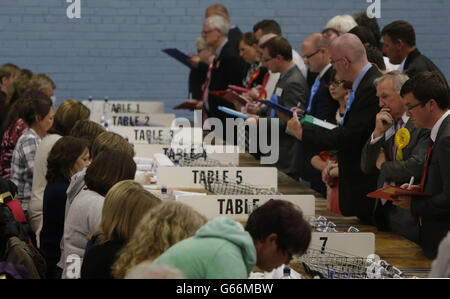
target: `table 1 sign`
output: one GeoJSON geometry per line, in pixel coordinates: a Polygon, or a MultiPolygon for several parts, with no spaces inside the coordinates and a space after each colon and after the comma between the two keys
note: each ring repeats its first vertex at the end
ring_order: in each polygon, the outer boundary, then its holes
{"type": "Polygon", "coordinates": [[[172,188],[204,188],[205,184],[214,182],[217,180],[223,181],[225,183],[232,183],[238,185],[242,184],[249,185],[261,188],[277,188],[277,169],[274,167],[159,167],[157,182],[158,187],[164,186],[172,188]]]}
{"type": "Polygon", "coordinates": [[[210,219],[220,216],[225,216],[235,220],[246,220],[251,212],[256,208],[273,199],[287,200],[295,204],[302,210],[304,215],[315,215],[315,197],[312,195],[210,195],[206,196],[178,196],[176,200],[190,206],[201,214],[210,219]]]}

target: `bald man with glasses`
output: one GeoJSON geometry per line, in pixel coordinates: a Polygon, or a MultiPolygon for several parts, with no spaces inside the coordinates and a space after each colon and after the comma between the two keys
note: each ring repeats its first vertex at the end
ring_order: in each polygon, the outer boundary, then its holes
{"type": "Polygon", "coordinates": [[[367,175],[362,172],[360,165],[362,148],[374,129],[375,117],[379,110],[375,87],[372,82],[382,74],[368,62],[364,46],[357,36],[350,34],[344,34],[333,41],[329,48],[331,60],[339,78],[352,83],[352,92],[349,97],[346,112],[340,126],[332,130],[314,127],[302,127],[296,114],[288,123],[288,130],[303,142],[303,146],[312,151],[337,150],[339,169],[339,204],[340,210],[344,216],[357,216],[362,223],[372,224],[372,216],[375,200],[367,198],[366,194],[376,189],[376,175],[367,175]]]}

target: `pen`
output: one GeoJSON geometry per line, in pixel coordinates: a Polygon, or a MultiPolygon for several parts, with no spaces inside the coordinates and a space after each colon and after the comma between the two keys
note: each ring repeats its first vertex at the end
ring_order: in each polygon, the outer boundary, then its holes
{"type": "Polygon", "coordinates": [[[414,182],[414,176],[412,176],[409,183],[408,188],[409,190],[411,187],[411,186],[414,182]]]}

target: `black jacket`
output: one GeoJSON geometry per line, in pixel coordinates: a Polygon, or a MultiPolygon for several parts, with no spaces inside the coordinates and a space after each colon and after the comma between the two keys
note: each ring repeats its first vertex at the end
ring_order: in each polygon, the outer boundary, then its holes
{"type": "Polygon", "coordinates": [[[409,53],[405,62],[403,72],[407,74],[410,78],[424,71],[437,71],[441,74],[445,81],[448,87],[448,83],[445,77],[435,64],[431,60],[425,56],[421,54],[421,52],[417,49],[409,53]]]}
{"type": "Polygon", "coordinates": [[[434,143],[424,186],[424,192],[433,194],[431,198],[413,197],[411,204],[411,212],[416,217],[421,217],[420,240],[420,244],[424,251],[424,255],[431,259],[436,257],[439,244],[446,235],[450,229],[450,134],[450,116],[447,116],[441,125],[434,143]]]}
{"type": "Polygon", "coordinates": [[[327,130],[318,128],[303,128],[303,145],[311,151],[334,150],[338,150],[339,176],[339,203],[341,212],[345,216],[357,216],[365,222],[370,222],[375,200],[368,198],[364,195],[376,189],[376,175],[367,175],[363,173],[360,166],[362,149],[369,136],[373,132],[375,121],[375,117],[379,110],[378,99],[376,95],[376,91],[373,81],[382,75],[373,65],[364,76],[355,92],[355,97],[351,109],[347,114],[343,126],[331,130],[327,130]]]}

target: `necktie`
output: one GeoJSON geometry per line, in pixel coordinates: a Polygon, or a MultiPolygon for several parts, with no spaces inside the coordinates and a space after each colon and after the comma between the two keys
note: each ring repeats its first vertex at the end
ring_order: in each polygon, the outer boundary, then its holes
{"type": "Polygon", "coordinates": [[[210,63],[208,70],[205,82],[203,86],[202,95],[202,100],[205,104],[207,101],[208,95],[207,97],[208,92],[211,75],[212,69],[213,69],[214,61],[211,65],[210,63]]]}
{"type": "MultiPolygon", "coordinates": [[[[395,142],[395,134],[403,125],[404,121],[400,118],[397,122],[395,127],[395,131],[393,139],[392,156],[392,160],[395,161],[396,159],[397,146],[395,142]]],[[[382,198],[381,200],[381,204],[384,205],[386,204],[387,200],[382,198]]],[[[383,186],[384,187],[388,186],[390,184],[387,182],[385,182],[383,186]]]]}
{"type": "Polygon", "coordinates": [[[311,89],[311,93],[308,106],[307,109],[307,113],[309,114],[311,112],[313,99],[319,88],[320,84],[320,78],[318,77],[315,81],[315,82],[311,89]]]}
{"type": "Polygon", "coordinates": [[[427,158],[425,164],[424,169],[421,180],[420,185],[420,189],[422,193],[424,189],[424,186],[428,169],[429,164],[432,152],[432,150],[434,142],[430,139],[429,145],[427,158]]]}
{"type": "Polygon", "coordinates": [[[344,121],[349,110],[350,110],[351,106],[353,103],[355,95],[353,91],[352,91],[349,96],[349,98],[347,104],[346,110],[340,125],[342,126],[344,125],[344,121]]]}
{"type": "Polygon", "coordinates": [[[397,122],[396,124],[394,138],[393,146],[392,151],[393,149],[392,156],[393,157],[392,160],[395,161],[396,159],[397,149],[397,145],[395,141],[395,135],[397,132],[397,131],[401,129],[404,123],[402,119],[400,118],[397,122]]]}

